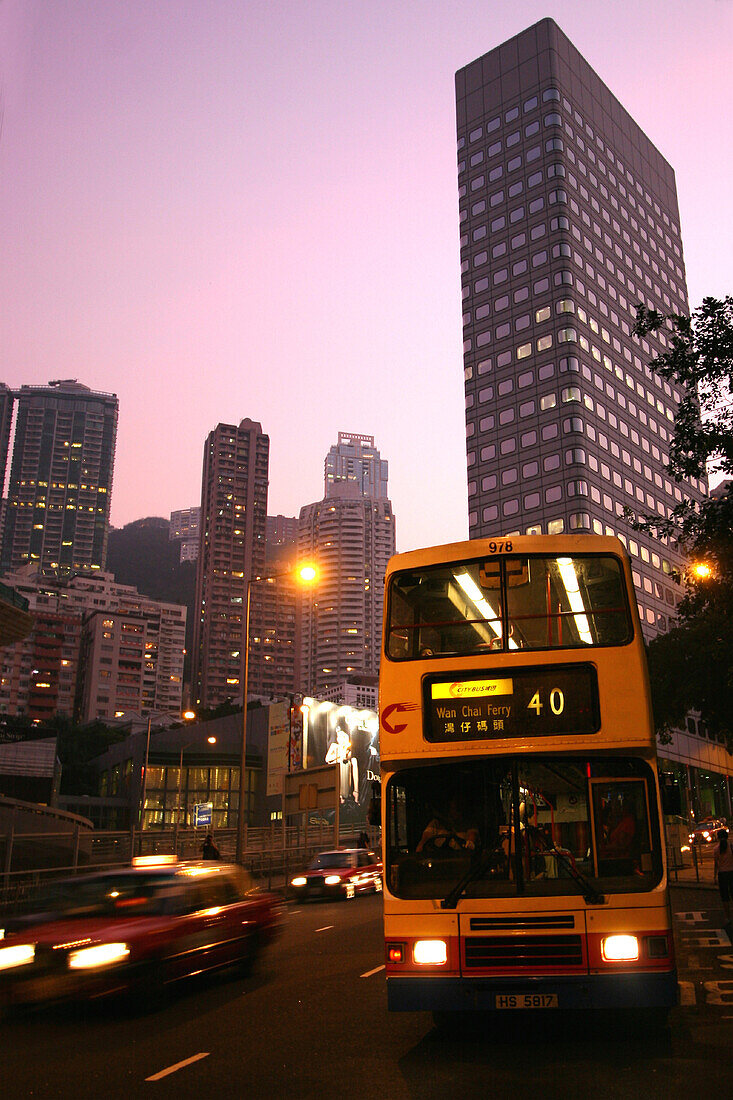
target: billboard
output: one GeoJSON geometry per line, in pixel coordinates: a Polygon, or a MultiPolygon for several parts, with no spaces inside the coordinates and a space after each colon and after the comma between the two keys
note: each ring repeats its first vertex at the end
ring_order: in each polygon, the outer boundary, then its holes
{"type": "Polygon", "coordinates": [[[268,723],[267,784],[266,792],[267,796],[282,794],[283,786],[283,776],[289,771],[288,762],[290,731],[290,702],[286,700],[269,706],[268,723]]]}
{"type": "Polygon", "coordinates": [[[377,713],[369,709],[359,709],[351,706],[308,698],[303,704],[303,767],[316,767],[326,764],[337,763],[339,767],[339,797],[342,819],[356,822],[365,820],[372,797],[374,783],[380,776],[379,737],[379,721],[377,713]]]}

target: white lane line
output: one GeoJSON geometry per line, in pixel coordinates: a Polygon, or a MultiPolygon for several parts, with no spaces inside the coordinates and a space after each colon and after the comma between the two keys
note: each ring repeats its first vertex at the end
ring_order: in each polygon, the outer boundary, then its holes
{"type": "Polygon", "coordinates": [[[159,1072],[144,1079],[147,1081],[157,1081],[189,1065],[210,1056],[210,1052],[202,1052],[166,1068],[159,1072]]]}
{"type": "Polygon", "coordinates": [[[384,970],[385,970],[385,964],[382,965],[360,975],[363,978],[367,978],[384,970]]]}
{"type": "Polygon", "coordinates": [[[317,928],[315,931],[316,933],[321,932],[327,930],[333,929],[335,927],[332,925],[328,925],[330,926],[325,926],[321,928],[317,928]]]}

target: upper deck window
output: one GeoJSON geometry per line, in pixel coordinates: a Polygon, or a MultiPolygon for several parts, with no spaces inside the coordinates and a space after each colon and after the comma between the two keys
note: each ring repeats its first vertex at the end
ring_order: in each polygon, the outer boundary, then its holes
{"type": "Polygon", "coordinates": [[[386,655],[396,660],[479,654],[495,651],[562,649],[625,645],[632,639],[633,629],[622,569],[618,559],[606,555],[549,556],[503,557],[452,563],[394,574],[389,585],[386,655]]]}

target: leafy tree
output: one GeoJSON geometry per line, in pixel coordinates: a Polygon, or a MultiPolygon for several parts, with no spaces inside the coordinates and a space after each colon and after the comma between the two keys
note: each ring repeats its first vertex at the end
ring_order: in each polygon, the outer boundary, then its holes
{"type": "MultiPolygon", "coordinates": [[[[733,751],[733,493],[729,490],[698,503],[684,498],[666,519],[650,514],[633,520],[635,528],[676,540],[690,560],[707,565],[710,574],[701,578],[691,569],[684,575],[687,591],[678,608],[678,626],[651,641],[648,650],[655,716],[662,740],[668,740],[670,728],[681,725],[689,709],[699,710],[713,738],[724,739],[733,751]]],[[[733,477],[733,297],[723,299],[707,298],[691,316],[664,314],[638,305],[635,332],[641,336],[664,329],[669,335],[669,349],[649,363],[652,370],[682,388],[683,395],[676,414],[667,470],[678,483],[689,477],[733,477]]]]}

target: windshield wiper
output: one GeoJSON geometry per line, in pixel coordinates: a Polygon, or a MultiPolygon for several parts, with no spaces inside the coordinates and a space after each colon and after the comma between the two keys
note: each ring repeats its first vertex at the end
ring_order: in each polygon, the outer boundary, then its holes
{"type": "Polygon", "coordinates": [[[490,864],[492,857],[500,850],[500,846],[487,852],[481,860],[473,867],[469,869],[455,885],[446,897],[441,900],[440,905],[442,909],[454,908],[469,884],[483,874],[490,864]]]}
{"type": "Polygon", "coordinates": [[[556,856],[569,873],[571,878],[582,888],[583,897],[587,904],[592,905],[599,905],[605,903],[605,896],[595,888],[592,884],[574,865],[571,858],[553,844],[545,848],[545,851],[556,856]]]}
{"type": "MultiPolygon", "coordinates": [[[[589,880],[574,866],[570,857],[554,846],[545,848],[546,852],[555,855],[567,870],[571,878],[582,888],[581,892],[586,903],[590,905],[598,905],[605,904],[605,896],[595,888],[589,880]]],[[[492,858],[500,848],[496,848],[486,853],[481,861],[467,872],[455,885],[446,897],[441,900],[440,905],[442,909],[454,908],[470,883],[480,877],[490,864],[492,858]]]]}

